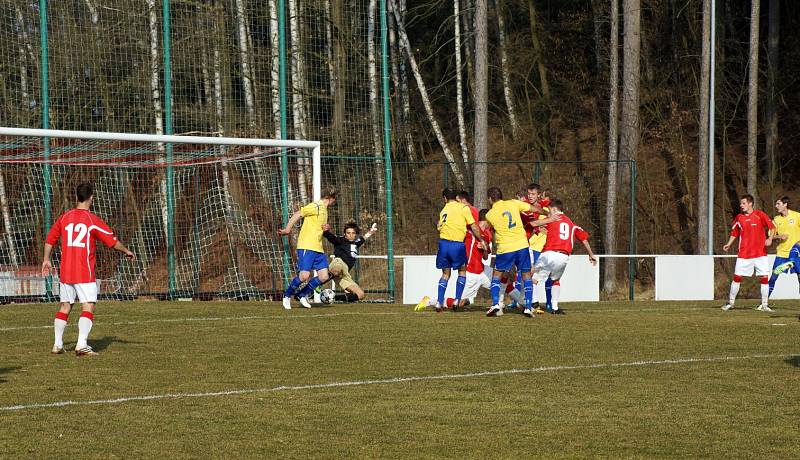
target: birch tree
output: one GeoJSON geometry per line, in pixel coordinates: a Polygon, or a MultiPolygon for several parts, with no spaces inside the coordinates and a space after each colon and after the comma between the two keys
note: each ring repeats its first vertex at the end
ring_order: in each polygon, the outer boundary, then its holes
{"type": "Polygon", "coordinates": [[[282,139],[281,124],[280,93],[280,72],[279,33],[278,8],[278,4],[277,0],[269,0],[268,6],[270,21],[271,69],[270,67],[271,86],[271,107],[274,135],[276,139],[282,139]]]}
{"type": "Polygon", "coordinates": [[[702,50],[701,63],[700,106],[698,162],[697,223],[697,229],[698,253],[705,254],[708,250],[708,208],[709,204],[708,199],[708,171],[710,154],[709,145],[710,128],[709,117],[710,110],[709,103],[710,79],[710,56],[712,51],[710,47],[710,30],[711,0],[703,0],[702,23],[702,50]]]}
{"type": "MultiPolygon", "coordinates": [[[[619,80],[619,17],[618,0],[611,0],[610,23],[609,68],[610,72],[609,81],[610,85],[609,108],[608,157],[608,178],[606,200],[605,231],[605,254],[616,254],[617,240],[617,220],[616,211],[617,207],[618,149],[618,140],[619,92],[618,88],[619,80]]],[[[605,267],[604,290],[609,293],[615,292],[617,288],[617,273],[618,261],[610,258],[603,262],[605,267]]]]}
{"type": "Polygon", "coordinates": [[[477,207],[482,208],[486,207],[487,173],[488,127],[488,67],[487,48],[488,44],[487,31],[487,0],[475,0],[475,79],[474,102],[475,117],[474,138],[475,161],[473,182],[475,193],[475,202],[477,207]]]}
{"type": "Polygon", "coordinates": [[[410,118],[410,101],[408,89],[407,76],[405,64],[405,59],[398,41],[396,32],[405,15],[405,11],[398,11],[399,6],[396,0],[387,0],[387,8],[390,20],[389,35],[390,44],[392,51],[390,55],[392,59],[392,73],[394,86],[397,99],[398,113],[397,117],[399,121],[396,125],[396,131],[402,136],[408,160],[415,161],[416,156],[415,153],[414,141],[412,133],[408,126],[410,118]],[[396,54],[394,50],[398,51],[396,54]]]}
{"type": "Polygon", "coordinates": [[[465,185],[465,178],[463,173],[449,147],[442,131],[433,111],[432,105],[424,81],[420,72],[409,41],[398,13],[395,10],[395,16],[398,23],[398,33],[401,46],[407,57],[417,84],[418,89],[430,124],[442,149],[443,153],[453,172],[459,185],[465,185]]]}
{"type": "Polygon", "coordinates": [[[463,80],[461,23],[460,0],[453,0],[454,8],[454,27],[456,74],[456,105],[459,135],[460,144],[462,159],[465,165],[469,165],[468,154],[466,126],[464,115],[463,80]]]}
{"type": "Polygon", "coordinates": [[[517,140],[519,136],[519,127],[516,116],[512,91],[511,87],[510,68],[508,60],[502,4],[501,0],[496,0],[496,13],[498,25],[498,43],[500,55],[503,86],[503,92],[508,112],[509,122],[511,126],[513,139],[517,140]]]}
{"type": "MultiPolygon", "coordinates": [[[[306,84],[304,52],[301,41],[301,18],[297,0],[289,0],[290,36],[291,59],[290,64],[292,87],[292,104],[294,135],[296,139],[307,140],[306,122],[307,118],[305,98],[306,84]]],[[[307,168],[309,164],[306,158],[302,156],[297,158],[298,172],[298,185],[301,202],[308,203],[308,181],[307,168]]]]}
{"type": "Polygon", "coordinates": [[[235,0],[237,28],[238,46],[240,61],[242,82],[248,126],[251,130],[256,128],[256,119],[255,102],[251,64],[251,50],[249,36],[250,36],[244,0],[235,0]]]}
{"type": "MultiPolygon", "coordinates": [[[[381,131],[381,127],[378,98],[378,80],[376,56],[375,35],[375,24],[377,4],[377,0],[369,0],[368,4],[367,51],[368,58],[367,61],[368,67],[370,116],[373,146],[373,153],[376,158],[381,158],[383,150],[381,131]]],[[[383,172],[380,162],[376,162],[376,177],[378,184],[378,195],[384,196],[384,187],[383,172]]]]}
{"type": "Polygon", "coordinates": [[[757,122],[758,86],[758,65],[760,0],[751,0],[750,36],[749,45],[749,64],[748,93],[747,130],[748,134],[747,145],[747,192],[753,196],[758,202],[757,195],[757,122]]]}

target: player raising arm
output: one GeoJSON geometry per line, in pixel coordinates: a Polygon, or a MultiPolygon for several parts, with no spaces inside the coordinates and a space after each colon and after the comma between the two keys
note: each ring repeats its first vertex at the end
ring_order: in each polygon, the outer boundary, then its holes
{"type": "Polygon", "coordinates": [[[323,251],[322,241],[323,227],[327,225],[328,213],[327,209],[336,202],[336,188],[330,187],[325,190],[321,199],[308,204],[292,215],[284,228],[277,232],[281,235],[289,235],[295,224],[302,218],[304,219],[299,233],[297,247],[297,256],[298,273],[296,277],[292,279],[284,293],[282,304],[285,309],[291,309],[291,297],[297,295],[302,306],[306,308],[312,308],[306,296],[320,285],[328,281],[329,277],[327,258],[323,251]],[[317,270],[317,276],[310,280],[312,270],[317,270]],[[297,290],[305,281],[309,281],[302,290],[297,290]]]}
{"type": "Polygon", "coordinates": [[[771,245],[775,226],[765,213],[753,207],[754,200],[752,195],[747,194],[740,197],[740,208],[742,212],[734,218],[729,239],[723,247],[724,252],[728,251],[737,237],[740,239],[733,279],[731,284],[728,303],[721,307],[724,312],[733,309],[742,278],[752,276],[754,269],[761,282],[761,303],[756,310],[769,312],[768,299],[769,292],[768,279],[770,272],[766,248],[771,245]],[[769,233],[769,237],[766,236],[765,231],[769,233]]]}
{"type": "Polygon", "coordinates": [[[373,223],[371,228],[362,236],[358,236],[359,228],[355,222],[348,222],[344,228],[344,236],[340,236],[331,232],[328,225],[324,226],[323,236],[334,245],[334,257],[330,263],[329,271],[333,278],[345,292],[341,294],[336,294],[333,300],[345,302],[353,302],[363,299],[365,295],[364,291],[351,277],[350,272],[356,264],[360,248],[377,230],[377,223],[373,223]]]}
{"type": "Polygon", "coordinates": [[[538,282],[546,280],[551,292],[551,314],[564,314],[563,310],[559,308],[558,303],[560,295],[560,280],[565,270],[570,256],[574,248],[574,239],[576,238],[584,245],[593,266],[597,264],[596,258],[588,241],[589,235],[583,228],[575,224],[563,213],[564,209],[563,203],[556,199],[549,204],[549,216],[558,220],[547,224],[546,240],[541,253],[534,267],[533,279],[538,282]]]}
{"type": "Polygon", "coordinates": [[[83,309],[78,322],[78,338],[75,350],[76,356],[92,356],[96,355],[87,342],[93,324],[94,312],[98,293],[95,268],[95,249],[97,240],[122,253],[129,259],[134,259],[134,254],[117,239],[112,230],[104,221],[90,211],[94,194],[93,185],[89,183],[82,183],[76,187],[76,207],[60,216],[49,230],[45,241],[41,275],[48,276],[53,268],[50,259],[54,245],[61,239],[61,254],[59,280],[60,309],[57,313],[54,321],[55,341],[51,352],[56,355],[64,352],[63,335],[76,296],[81,303],[83,309]]]}

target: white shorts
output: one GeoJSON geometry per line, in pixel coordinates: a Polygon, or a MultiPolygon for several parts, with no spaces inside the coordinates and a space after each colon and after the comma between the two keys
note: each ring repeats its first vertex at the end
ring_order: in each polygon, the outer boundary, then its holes
{"type": "Polygon", "coordinates": [[[491,281],[489,276],[485,271],[480,274],[466,272],[466,282],[464,290],[461,297],[463,299],[469,299],[471,302],[477,295],[479,288],[482,287],[486,289],[489,289],[491,285],[491,281]]]}
{"type": "Polygon", "coordinates": [[[76,296],[81,303],[97,303],[98,285],[95,281],[90,283],[69,284],[59,283],[59,292],[60,302],[74,304],[76,296]]]}
{"type": "Polygon", "coordinates": [[[561,278],[566,268],[569,257],[567,254],[555,251],[546,251],[541,254],[534,268],[533,278],[537,281],[543,281],[549,278],[555,281],[561,278]]]}
{"type": "Polygon", "coordinates": [[[768,256],[763,256],[761,257],[747,259],[737,258],[735,266],[734,274],[740,276],[746,276],[748,277],[753,275],[753,271],[755,271],[756,276],[766,276],[770,275],[771,268],[769,264],[768,256]]]}

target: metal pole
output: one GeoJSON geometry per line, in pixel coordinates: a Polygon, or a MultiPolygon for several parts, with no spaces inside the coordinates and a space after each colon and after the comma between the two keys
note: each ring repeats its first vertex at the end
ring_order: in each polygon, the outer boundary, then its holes
{"type": "Polygon", "coordinates": [[[380,0],[381,53],[381,71],[383,98],[384,157],[385,175],[386,212],[387,216],[386,228],[387,242],[387,267],[389,300],[393,302],[395,297],[393,230],[392,185],[391,128],[388,63],[388,32],[386,0],[380,0]]]}
{"type": "Polygon", "coordinates": [[[710,81],[709,95],[708,146],[708,193],[707,242],[708,240],[707,249],[709,255],[714,255],[714,219],[714,159],[715,155],[714,148],[715,118],[715,35],[716,22],[715,19],[716,4],[716,0],[711,0],[710,35],[710,67],[709,71],[710,81]]]}
{"type": "MultiPolygon", "coordinates": [[[[42,129],[49,129],[49,92],[48,79],[49,81],[48,51],[47,0],[39,0],[40,20],[40,55],[41,79],[42,129]]],[[[52,186],[51,181],[52,167],[49,163],[50,153],[50,138],[46,136],[43,140],[44,159],[45,161],[43,168],[43,208],[44,213],[43,218],[44,229],[45,235],[49,230],[52,219],[52,186]]],[[[48,275],[45,283],[46,297],[48,300],[52,298],[52,286],[53,280],[52,275],[48,275]]]]}
{"type": "MultiPolygon", "coordinates": [[[[173,143],[165,143],[167,165],[166,178],[167,222],[167,238],[168,298],[172,297],[176,289],[175,262],[175,214],[174,205],[175,199],[174,192],[173,143]]],[[[170,22],[170,0],[163,0],[163,40],[164,56],[165,132],[168,136],[173,134],[172,112],[171,61],[170,22]]]]}
{"type": "MultiPolygon", "coordinates": [[[[278,16],[279,89],[280,111],[280,131],[281,139],[286,139],[288,134],[287,129],[287,100],[286,89],[287,85],[286,70],[286,35],[285,0],[277,0],[278,16]]],[[[288,222],[290,206],[289,200],[288,167],[288,157],[286,148],[281,148],[281,196],[282,208],[281,206],[282,220],[284,223],[288,222]]],[[[291,264],[289,239],[288,237],[283,240],[283,265],[284,279],[287,285],[291,279],[290,262],[291,264]]]]}

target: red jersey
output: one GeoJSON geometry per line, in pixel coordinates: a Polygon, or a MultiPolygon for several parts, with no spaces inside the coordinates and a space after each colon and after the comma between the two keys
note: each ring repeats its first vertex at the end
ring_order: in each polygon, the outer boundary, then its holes
{"type": "MultiPolygon", "coordinates": [[[[470,231],[468,232],[465,239],[467,258],[466,270],[470,273],[477,274],[483,273],[484,269],[483,257],[484,253],[478,245],[478,243],[470,231]]],[[[481,230],[481,235],[487,246],[492,240],[492,232],[489,228],[481,230]]]]}
{"type": "Polygon", "coordinates": [[[542,252],[551,251],[561,252],[568,255],[572,254],[574,237],[581,241],[587,241],[590,235],[581,227],[575,224],[565,215],[561,213],[561,220],[549,223],[546,227],[547,231],[546,241],[544,246],[542,252]]]}
{"type": "MultiPolygon", "coordinates": [[[[531,223],[540,219],[541,213],[530,211],[522,212],[521,211],[520,215],[526,234],[527,238],[530,240],[534,233],[538,234],[541,227],[534,227],[531,223]]],[[[538,200],[538,204],[543,208],[546,208],[550,203],[549,198],[538,200]]],[[[530,201],[526,198],[520,200],[526,203],[530,203],[530,201]]]]}
{"type": "Polygon", "coordinates": [[[734,219],[731,230],[731,236],[740,238],[738,254],[738,258],[747,259],[762,257],[767,255],[765,244],[766,240],[766,235],[765,230],[774,229],[775,226],[771,219],[761,210],[754,210],[749,214],[740,213],[734,219]]]}
{"type": "Polygon", "coordinates": [[[113,232],[104,221],[89,211],[77,208],[66,212],[59,217],[48,232],[46,239],[46,243],[54,246],[60,237],[61,241],[60,282],[67,284],[91,283],[96,281],[95,266],[95,254],[96,238],[109,247],[115,246],[117,239],[113,232]]]}

